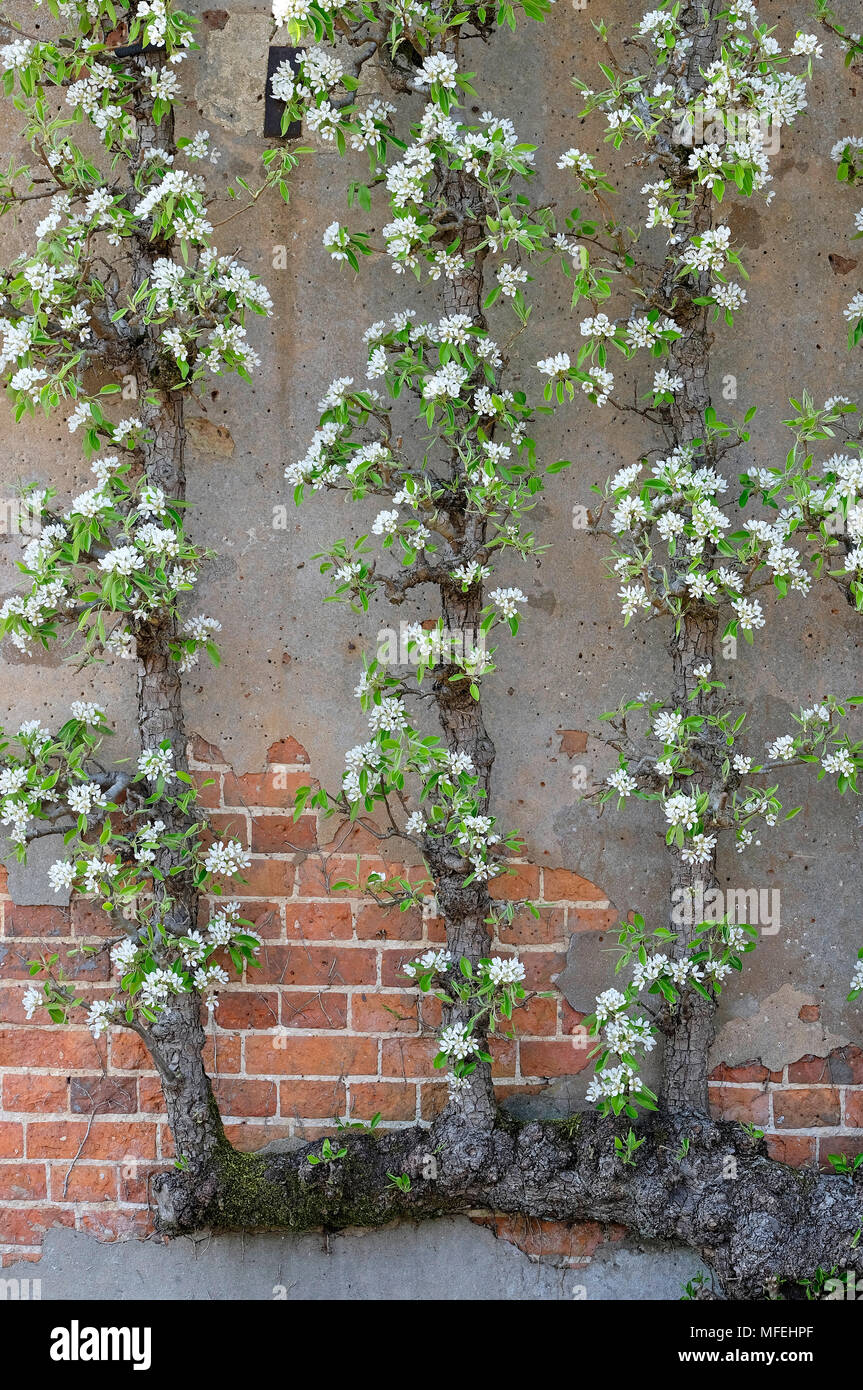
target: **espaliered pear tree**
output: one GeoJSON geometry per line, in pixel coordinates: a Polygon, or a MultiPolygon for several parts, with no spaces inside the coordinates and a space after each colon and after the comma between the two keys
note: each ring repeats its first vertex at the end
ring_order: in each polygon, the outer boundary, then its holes
{"type": "MultiPolygon", "coordinates": [[[[446,947],[407,965],[406,974],[445,1005],[436,1061],[447,1072],[448,1102],[432,1126],[347,1134],[343,1153],[238,1154],[226,1141],[202,1061],[201,1005],[228,977],[211,957],[224,946],[240,969],[258,944],[230,901],[199,928],[198,899],[241,877],[246,855],[234,842],[210,838],[184,762],[182,675],[212,644],[217,622],[188,608],[203,552],[185,535],[182,404],[212,372],[250,373],[258,361],[245,336],[246,315],[270,312],[269,295],[241,264],[213,247],[224,192],[208,191],[199,169],[216,157],[205,132],[177,139],[172,118],[195,21],[160,1],[123,7],[93,0],[56,6],[57,37],[11,36],[1,56],[33,158],[8,170],[1,192],[4,210],[24,220],[45,200],[32,251],[4,270],[3,366],[17,414],[64,409],[93,464],[94,487],[74,498],[26,489],[21,505],[40,527],[23,554],[24,587],[0,609],[5,637],[21,648],[72,638],[89,658],[128,659],[137,672],[141,755],[132,773],[99,770],[107,723],[97,699],[79,703],[56,732],[29,721],[2,748],[2,816],[22,857],[34,835],[65,832],[67,850],[50,871],[55,887],[99,899],[115,925],[116,990],[89,1008],[92,1031],[131,1027],[146,1041],[159,1071],[180,1165],[155,1183],[162,1229],[371,1225],[480,1207],[557,1219],[613,1221],[698,1248],[731,1295],[756,1298],[832,1264],[863,1272],[855,1237],[863,1219],[860,1186],[769,1161],[757,1138],[706,1113],[706,1054],[720,981],[746,943],[728,922],[658,937],[633,921],[623,931],[638,960],[626,995],[601,997],[595,1024],[605,1032],[593,1094],[601,1105],[564,1121],[521,1125],[495,1106],[488,1047],[527,999],[517,958],[492,953],[513,915],[488,890],[519,841],[492,812],[494,745],[481,702],[500,634],[517,630],[524,594],[509,582],[513,559],[540,553],[529,515],[551,472],[533,435],[546,407],[513,373],[513,345],[529,315],[530,268],[548,260],[592,307],[580,352],[542,359],[546,400],[616,401],[609,354],[658,359],[641,415],[664,434],[666,459],[646,473],[638,462],[610,482],[596,522],[610,516],[625,615],[651,611],[669,627],[670,699],[631,704],[648,710],[660,757],[631,748],[630,708],[613,718],[622,761],[608,792],[661,800],[670,829],[673,887],[715,874],[715,836],[728,826],[745,846],[751,821],[778,815],[773,766],[813,756],[851,788],[860,752],[843,732],[844,705],[826,700],[760,764],[743,769],[713,664],[723,603],[731,609],[729,638],[761,626],[756,588],[805,589],[803,564],[783,533],[727,532],[720,463],[746,426],[720,423],[709,401],[711,321],[740,307],[744,292],[724,272],[737,258],[716,212],[726,189],[757,196],[768,180],[763,120],[791,124],[805,107],[805,70],[819,51],[813,36],[788,36],[788,54],[748,2],[663,5],[617,46],[604,31],[603,91],[587,94],[618,147],[629,140],[652,181],[647,234],[633,239],[611,211],[612,182],[574,147],[556,156],[584,190],[587,208],[562,217],[529,194],[536,147],[521,141],[506,113],[465,121],[464,100],[476,96],[464,55],[517,21],[514,7],[274,1],[275,29],[306,52],[274,75],[272,92],[312,135],[370,159],[370,183],[351,182],[353,204],[370,220],[375,184],[385,182],[391,209],[379,235],[397,273],[431,282],[438,306],[430,321],[408,302],[392,319],[364,326],[366,383],[347,374],[322,387],[318,431],[285,468],[297,501],[319,487],[377,505],[370,538],[341,541],[319,559],[334,596],[367,610],[371,593],[436,605],[433,621],[409,629],[415,673],[400,675],[379,652],[366,658],[357,693],[370,724],[367,742],[349,751],[341,787],[302,791],[296,805],[414,846],[422,873],[361,886],[398,910],[433,894],[446,928],[446,947]],[[664,1083],[657,1101],[637,1073],[658,1032],[665,1035],[664,1083]],[[112,382],[131,374],[138,386],[136,415],[115,420],[112,382]],[[599,308],[621,290],[637,300],[619,320],[599,308]],[[653,996],[650,1021],[630,1012],[640,991],[653,996]],[[372,69],[393,98],[362,95],[372,69]],[[730,137],[705,139],[707,117],[730,137]]],[[[60,1023],[80,1002],[49,960],[27,998],[60,1023]]],[[[376,249],[371,232],[335,223],[322,231],[333,258],[354,269],[376,249]]],[[[295,156],[283,147],[267,151],[258,195],[285,185],[295,156]]],[[[544,0],[529,0],[518,18],[544,19],[544,0]]]]}

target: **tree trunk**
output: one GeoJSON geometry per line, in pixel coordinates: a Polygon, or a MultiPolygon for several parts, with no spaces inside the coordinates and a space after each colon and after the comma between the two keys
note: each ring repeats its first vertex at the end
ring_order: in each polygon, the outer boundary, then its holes
{"type": "Polygon", "coordinates": [[[308,1156],[320,1157],[320,1141],[287,1154],[245,1154],[220,1150],[194,1183],[176,1170],[156,1181],[161,1230],[176,1234],[195,1229],[338,1229],[381,1226],[397,1219],[419,1220],[479,1208],[565,1222],[592,1221],[625,1225],[643,1238],[675,1241],[695,1250],[718,1273],[726,1298],[751,1299],[801,1296],[795,1282],[810,1277],[818,1266],[863,1274],[863,1248],[856,1240],[863,1221],[863,1184],[841,1176],[794,1169],[766,1157],[763,1142],[752,1138],[737,1124],[714,1121],[691,1111],[645,1117],[638,1130],[643,1140],[634,1165],[624,1165],[613,1149],[620,1123],[587,1112],[564,1121],[520,1125],[502,1114],[490,1129],[467,1133],[453,1106],[430,1127],[350,1135],[339,1139],[348,1152],[342,1160],[309,1164],[308,1156]],[[393,1185],[389,1173],[411,1178],[408,1192],[393,1185]]]}
{"type": "MultiPolygon", "coordinates": [[[[174,997],[143,1035],[158,1067],[176,1150],[193,1174],[201,1172],[217,1149],[227,1144],[203,1060],[204,1034],[201,1022],[201,1000],[198,991],[174,997]]],[[[148,436],[137,449],[141,470],[149,483],[164,490],[167,499],[182,501],[185,496],[183,393],[160,388],[160,326],[147,326],[135,346],[133,365],[138,393],[138,415],[148,436]]],[[[136,624],[137,686],[137,719],[142,750],[170,743],[175,769],[187,770],[186,738],[179,663],[171,657],[171,642],[176,639],[176,623],[170,615],[156,614],[151,620],[136,624]]],[[[175,873],[178,852],[161,848],[155,862],[165,881],[155,881],[156,918],[172,936],[183,936],[198,925],[198,896],[190,872],[175,873]]],[[[169,110],[158,127],[153,120],[151,99],[142,96],[137,112],[135,166],[145,148],[156,147],[176,155],[173,112],[169,110]]],[[[170,254],[170,243],[149,240],[144,229],[132,239],[132,291],[149,279],[157,257],[170,254]]],[[[164,797],[148,811],[165,822],[167,833],[183,833],[193,821],[164,797]]],[[[135,59],[139,70],[149,60],[135,59]]]]}

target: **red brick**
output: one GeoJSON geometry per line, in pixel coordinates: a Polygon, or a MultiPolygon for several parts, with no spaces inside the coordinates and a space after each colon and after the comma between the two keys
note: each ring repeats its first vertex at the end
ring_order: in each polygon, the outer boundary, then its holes
{"type": "Polygon", "coordinates": [[[844,1079],[850,1084],[863,1084],[863,1048],[849,1045],[840,1050],[848,1072],[844,1079]]]}
{"type": "Polygon", "coordinates": [[[425,929],[426,939],[431,943],[446,943],[446,927],[445,920],[440,917],[434,917],[427,920],[425,924],[425,929]]]}
{"type": "Polygon", "coordinates": [[[550,1040],[546,1041],[523,1041],[520,1046],[521,1064],[521,1071],[524,1076],[551,1077],[576,1074],[583,1070],[588,1064],[588,1053],[586,1049],[574,1047],[570,1040],[550,1040]]]}
{"type": "Polygon", "coordinates": [[[236,812],[227,812],[223,813],[210,813],[207,819],[207,827],[202,833],[201,837],[203,846],[208,847],[217,839],[224,839],[235,840],[244,848],[250,848],[248,825],[246,816],[236,812]]]}
{"type": "Polygon", "coordinates": [[[149,1213],[146,1209],[141,1210],[129,1209],[119,1210],[104,1206],[93,1209],[85,1209],[81,1214],[81,1225],[83,1229],[90,1232],[100,1241],[109,1242],[125,1239],[132,1236],[144,1236],[151,1231],[151,1223],[149,1213]]]}
{"type": "Polygon", "coordinates": [[[266,1081],[242,1079],[216,1079],[213,1084],[214,1093],[222,1114],[230,1116],[246,1116],[256,1118],[276,1115],[277,1084],[273,1081],[266,1081]]]}
{"type": "MultiPolygon", "coordinates": [[[[581,1260],[592,1255],[609,1236],[609,1229],[594,1222],[588,1222],[572,1225],[518,1215],[496,1213],[471,1217],[474,1222],[493,1229],[497,1237],[517,1246],[525,1253],[536,1258],[551,1257],[581,1260]]],[[[623,1228],[619,1228],[621,1234],[616,1234],[617,1239],[621,1238],[623,1228]]]]}
{"type": "Polygon", "coordinates": [[[362,939],[378,938],[382,940],[413,941],[421,940],[423,933],[423,924],[421,912],[414,908],[404,912],[398,910],[383,908],[376,904],[362,906],[357,914],[357,936],[362,939]]]}
{"type": "Polygon", "coordinates": [[[570,908],[568,918],[568,931],[572,933],[594,932],[601,933],[614,930],[618,927],[620,920],[620,914],[613,908],[570,908]]]}
{"type": "Polygon", "coordinates": [[[135,1034],[128,1030],[123,1029],[110,1034],[110,1060],[112,1069],[127,1070],[154,1070],[154,1065],[144,1042],[135,1034]]]}
{"type": "Polygon", "coordinates": [[[0,1163],[0,1201],[22,1201],[43,1200],[47,1199],[47,1186],[45,1165],[37,1163],[0,1163]]]}
{"type": "Polygon", "coordinates": [[[380,873],[387,877],[402,871],[404,866],[387,865],[381,858],[367,858],[361,862],[358,880],[356,858],[349,856],[333,856],[326,861],[326,870],[317,858],[309,858],[299,866],[298,875],[299,891],[301,896],[341,899],[360,896],[360,890],[352,888],[334,888],[336,883],[364,884],[370,873],[380,873]]]}
{"type": "Polygon", "coordinates": [[[815,1162],[815,1139],[811,1137],[786,1135],[768,1134],[766,1140],[769,1157],[796,1168],[805,1167],[815,1162]]]}
{"type": "MultiPolygon", "coordinates": [[[[52,942],[52,954],[58,954],[56,969],[63,972],[67,979],[73,979],[77,981],[108,982],[111,966],[107,954],[100,956],[92,952],[84,954],[74,954],[69,946],[52,942]]],[[[43,948],[32,943],[10,940],[8,944],[0,942],[0,964],[4,980],[30,980],[30,961],[42,955],[43,948]]]]}
{"type": "Polygon", "coordinates": [[[222,803],[222,774],[209,771],[198,771],[191,774],[195,783],[197,790],[196,804],[206,809],[218,808],[222,803]]]}
{"type": "Polygon", "coordinates": [[[57,1202],[116,1202],[118,1198],[118,1169],[114,1163],[98,1164],[81,1162],[74,1164],[55,1164],[51,1166],[51,1200],[57,1202]]]}
{"type": "Polygon", "coordinates": [[[56,1226],[75,1227],[75,1212],[69,1207],[30,1207],[22,1208],[7,1207],[3,1213],[1,1232],[3,1241],[8,1244],[39,1245],[47,1231],[56,1226]]]}
{"type": "Polygon", "coordinates": [[[717,1066],[710,1074],[710,1079],[714,1081],[723,1081],[740,1083],[753,1082],[765,1082],[768,1078],[768,1069],[757,1061],[751,1061],[732,1066],[723,1063],[717,1066]]]}
{"type": "MultiPolygon", "coordinates": [[[[262,938],[273,939],[281,938],[282,934],[281,909],[277,903],[262,903],[254,900],[246,901],[239,900],[240,918],[251,924],[251,928],[262,938]]],[[[218,913],[219,906],[217,902],[212,907],[212,914],[218,913]]],[[[210,914],[209,910],[202,919],[205,923],[210,914]]]]}
{"type": "Polygon", "coordinates": [[[494,1084],[494,1092],[499,1102],[514,1097],[540,1095],[547,1089],[548,1085],[546,1081],[531,1083],[513,1081],[509,1082],[496,1082],[494,1084]]]}
{"type": "Polygon", "coordinates": [[[845,1096],[845,1124],[850,1128],[863,1128],[863,1091],[847,1090],[845,1096]]]}
{"type": "Polygon", "coordinates": [[[231,772],[225,775],[224,782],[223,805],[233,807],[264,807],[293,808],[297,791],[300,787],[309,785],[309,772],[299,771],[289,772],[281,767],[269,772],[237,776],[231,772]]]}
{"type": "Polygon", "coordinates": [[[381,950],[381,984],[385,986],[408,987],[408,979],[403,972],[404,965],[417,957],[421,952],[419,947],[410,948],[406,946],[381,950]]]}
{"type": "Polygon", "coordinates": [[[863,1082],[863,1052],[859,1047],[849,1046],[833,1050],[826,1058],[809,1055],[789,1065],[789,1080],[801,1082],[828,1082],[834,1085],[857,1084],[863,1082]]]}
{"type": "Polygon", "coordinates": [[[21,1123],[8,1121],[1,1121],[0,1126],[0,1158],[18,1158],[24,1155],[24,1146],[23,1127],[21,1123]]]}
{"type": "Polygon", "coordinates": [[[570,901],[604,901],[607,896],[603,890],[585,878],[567,869],[555,869],[545,868],[543,872],[543,900],[547,902],[570,901]]]}
{"type": "Polygon", "coordinates": [[[774,1120],[777,1128],[802,1129],[813,1127],[838,1125],[840,1121],[840,1099],[838,1090],[831,1087],[815,1087],[803,1089],[778,1091],[774,1093],[774,1120]]]}
{"type": "Polygon", "coordinates": [[[809,1054],[788,1065],[788,1076],[789,1082],[806,1083],[827,1083],[830,1079],[830,1067],[829,1058],[809,1054]]]}
{"type": "Polygon", "coordinates": [[[375,950],[360,948],[338,948],[327,946],[296,944],[284,946],[264,943],[260,952],[261,970],[255,972],[255,983],[274,983],[286,985],[315,985],[319,987],[375,983],[377,963],[375,950]]]}
{"type": "Polygon", "coordinates": [[[540,891],[539,886],[539,870],[537,866],[528,864],[513,864],[506,866],[514,872],[498,876],[489,882],[489,889],[491,897],[499,900],[538,899],[540,891]]]}
{"type": "Polygon", "coordinates": [[[354,1030],[361,1033],[416,1034],[418,1030],[417,996],[408,994],[375,994],[357,992],[352,997],[352,1025],[354,1030]]]}
{"type": "Polygon", "coordinates": [[[420,1086],[420,1099],[422,1119],[431,1120],[437,1117],[445,1107],[448,1099],[448,1089],[443,1080],[442,1073],[436,1071],[435,1078],[424,1081],[420,1086]]]}
{"type": "Polygon", "coordinates": [[[820,1014],[820,1006],[816,1004],[810,1005],[803,1005],[799,1011],[798,1016],[801,1021],[810,1022],[818,1021],[820,1014]]]}
{"type": "MultiPolygon", "coordinates": [[[[392,1038],[384,1040],[382,1046],[382,1074],[386,1077],[432,1077],[440,1073],[434,1068],[434,1059],[437,1053],[435,1037],[422,1037],[416,1038],[392,1038]]],[[[489,1050],[493,1058],[492,1074],[496,1076],[512,1076],[515,1072],[516,1047],[513,1042],[499,1038],[490,1041],[489,1050]]]]}
{"type": "Polygon", "coordinates": [[[253,859],[250,865],[243,870],[242,879],[226,879],[223,884],[223,897],[237,898],[242,895],[251,897],[276,898],[289,897],[293,890],[295,871],[294,865],[290,861],[269,859],[253,859]]]}
{"type": "Polygon", "coordinates": [[[281,1023],[283,1029],[339,1029],[347,1026],[347,996],[343,993],[337,993],[326,990],[313,993],[290,990],[280,991],[281,1023]]]}
{"type": "Polygon", "coordinates": [[[44,1067],[56,1070],[62,1067],[77,1070],[100,1068],[105,1045],[100,1049],[87,1030],[62,1027],[52,1029],[27,1028],[0,1030],[0,1066],[13,1068],[44,1067]]]}
{"type": "MultiPolygon", "coordinates": [[[[155,1158],[155,1125],[142,1123],[114,1122],[97,1117],[93,1123],[81,1153],[82,1157],[98,1159],[134,1157],[155,1158]]],[[[28,1158],[75,1158],[87,1133],[87,1124],[81,1121],[28,1122],[26,1140],[28,1158]]]]}
{"type": "Polygon", "coordinates": [[[370,1039],[320,1036],[290,1038],[285,1049],[272,1047],[273,1038],[251,1034],[246,1041],[246,1068],[248,1073],[259,1076],[277,1074],[305,1077],[326,1076],[357,1076],[374,1075],[377,1070],[377,1044],[370,1039]]]}
{"type": "Polygon", "coordinates": [[[373,1083],[355,1083],[351,1085],[351,1119],[361,1119],[367,1122],[378,1112],[384,1121],[413,1121],[416,1115],[417,1085],[400,1082],[377,1082],[373,1083]]]}
{"type": "Polygon", "coordinates": [[[764,1129],[769,1122],[769,1100],[766,1091],[729,1086],[709,1086],[710,1103],[713,1113],[724,1119],[753,1124],[764,1129]]]}
{"type": "Polygon", "coordinates": [[[118,930],[116,925],[97,903],[80,900],[75,900],[70,909],[72,932],[76,939],[116,937],[118,930]]]}
{"type": "Polygon", "coordinates": [[[561,1013],[562,1031],[567,1034],[572,1034],[577,1030],[582,1031],[582,1020],[587,1016],[583,1012],[573,1009],[569,1003],[564,999],[560,997],[559,1002],[561,1013]]]}
{"type": "Polygon", "coordinates": [[[528,1035],[537,1036],[553,1035],[556,1031],[557,1013],[557,1002],[555,998],[544,999],[534,998],[515,1009],[510,1028],[518,1036],[528,1035]]]}
{"type": "Polygon", "coordinates": [[[225,767],[227,763],[224,755],[220,749],[197,734],[192,734],[188,742],[188,755],[192,761],[197,763],[210,764],[225,767]]]}
{"type": "Polygon", "coordinates": [[[244,1152],[254,1152],[275,1141],[287,1139],[292,1134],[291,1126],[277,1121],[267,1125],[262,1124],[258,1125],[247,1122],[230,1124],[225,1127],[225,1134],[230,1143],[237,1149],[244,1152]]]}
{"type": "Polygon", "coordinates": [[[66,1078],[46,1075],[29,1075],[25,1073],[7,1073],[3,1079],[3,1109],[9,1113],[36,1111],[41,1113],[66,1112],[68,1108],[68,1087],[66,1078]]]}
{"type": "Polygon", "coordinates": [[[127,1160],[139,1158],[150,1159],[156,1157],[156,1127],[151,1123],[122,1121],[114,1122],[97,1116],[92,1126],[88,1140],[83,1151],[84,1157],[104,1159],[110,1158],[127,1160]]]}
{"type": "Polygon", "coordinates": [[[851,1161],[863,1151],[863,1145],[860,1138],[855,1136],[821,1135],[817,1138],[819,1167],[827,1171],[834,1171],[833,1166],[829,1161],[829,1154],[844,1155],[851,1161]]]}
{"type": "Polygon", "coordinates": [[[414,1038],[400,1038],[384,1039],[382,1046],[382,1074],[387,1077],[401,1078],[406,1077],[434,1077],[442,1074],[433,1067],[437,1050],[433,1036],[414,1038]]]}
{"type": "Polygon", "coordinates": [[[88,1077],[72,1077],[70,1084],[70,1110],[74,1113],[89,1115],[97,1107],[102,1113],[131,1114],[137,1111],[137,1083],[135,1078],[126,1078],[99,1075],[88,1077]]]}
{"type": "Polygon", "coordinates": [[[147,1163],[135,1161],[117,1166],[119,1202],[147,1204],[151,1191],[150,1185],[154,1175],[164,1170],[164,1163],[147,1163]]]}
{"type": "Polygon", "coordinates": [[[26,937],[33,938],[68,937],[72,935],[70,914],[68,910],[50,906],[22,906],[7,902],[4,914],[6,937],[26,937]]]}
{"type": "Polygon", "coordinates": [[[350,939],[353,934],[350,906],[346,903],[337,902],[329,903],[291,903],[286,905],[286,931],[289,940],[317,941],[336,939],[350,939]]]}
{"type": "Polygon", "coordinates": [[[292,817],[278,815],[252,815],[252,848],[255,853],[289,855],[310,849],[316,844],[317,839],[315,818],[311,816],[302,816],[295,822],[292,817]]]}
{"type": "Polygon", "coordinates": [[[293,737],[289,736],[276,742],[269,747],[267,758],[268,764],[295,764],[310,763],[309,755],[303,747],[293,737]]]}
{"type": "Polygon", "coordinates": [[[309,1081],[289,1080],[280,1082],[280,1108],[282,1116],[312,1117],[321,1118],[333,1115],[344,1116],[346,1108],[345,1087],[344,1081],[309,1081]]]}
{"type": "Polygon", "coordinates": [[[241,1068],[241,1041],[239,1035],[220,1032],[208,1032],[205,1042],[203,1053],[204,1064],[209,1074],[228,1073],[238,1073],[241,1068]]]}
{"type": "Polygon", "coordinates": [[[141,1112],[147,1113],[164,1114],[165,1110],[164,1098],[160,1082],[157,1077],[142,1076],[139,1080],[139,1104],[141,1112]]]}
{"type": "Polygon", "coordinates": [[[443,1019],[443,1006],[441,1001],[431,993],[422,994],[418,995],[420,1008],[421,1029],[426,1035],[430,1036],[436,1033],[442,1025],[443,1019]]]}
{"type": "Polygon", "coordinates": [[[566,953],[560,952],[531,951],[526,953],[521,957],[522,963],[525,967],[525,987],[530,990],[546,991],[554,988],[554,980],[566,967],[566,953]]]}
{"type": "MultiPolygon", "coordinates": [[[[336,852],[367,855],[378,855],[381,850],[381,838],[366,827],[356,823],[342,822],[336,828],[329,839],[321,844],[321,850],[328,854],[336,852]]],[[[322,834],[329,834],[332,830],[332,821],[326,824],[322,834]]]]}
{"type": "Polygon", "coordinates": [[[22,1001],[27,988],[22,980],[17,984],[0,987],[0,1024],[24,1024],[30,1027],[34,1026],[27,1018],[22,1001]]]}
{"type": "Polygon", "coordinates": [[[539,909],[540,915],[537,919],[526,909],[519,911],[515,916],[511,927],[501,928],[500,935],[502,940],[514,946],[550,944],[565,941],[567,933],[566,923],[566,909],[546,906],[539,909]]]}
{"type": "Polygon", "coordinates": [[[218,1027],[225,1029],[269,1029],[277,1024],[279,1001],[275,990],[264,993],[253,993],[249,991],[225,990],[220,995],[217,1013],[218,1027]]]}

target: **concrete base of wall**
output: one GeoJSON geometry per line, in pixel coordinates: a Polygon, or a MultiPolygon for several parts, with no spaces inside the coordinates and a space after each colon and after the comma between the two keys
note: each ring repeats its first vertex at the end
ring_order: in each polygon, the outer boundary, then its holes
{"type": "Polygon", "coordinates": [[[37,1292],[43,1300],[124,1301],[132,1299],[169,1300],[451,1300],[679,1300],[685,1283],[703,1267],[694,1252],[655,1246],[607,1245],[584,1267],[557,1267],[552,1260],[537,1261],[465,1218],[447,1218],[428,1225],[400,1225],[383,1231],[335,1235],[224,1235],[159,1243],[155,1241],[99,1242],[84,1233],[58,1229],[47,1234],[42,1260],[5,1268],[6,1298],[14,1292],[9,1280],[30,1280],[30,1296],[37,1292]]]}

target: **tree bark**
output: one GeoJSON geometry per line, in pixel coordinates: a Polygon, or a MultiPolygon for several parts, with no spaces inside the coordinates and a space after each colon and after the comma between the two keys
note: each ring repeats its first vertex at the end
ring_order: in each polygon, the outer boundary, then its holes
{"type": "MultiPolygon", "coordinates": [[[[661,1025],[665,1038],[660,1096],[666,1107],[708,1111],[708,1058],[715,1031],[715,1006],[690,987],[682,989],[677,1006],[664,1016],[661,1025]]],[[[707,714],[713,701],[699,692],[693,701],[688,694],[699,686],[693,669],[704,661],[714,663],[718,620],[715,610],[700,609],[683,617],[680,632],[673,635],[669,645],[673,672],[671,705],[686,714],[707,714]]],[[[702,895],[717,887],[716,851],[704,864],[689,864],[683,861],[679,850],[673,843],[669,849],[671,861],[671,907],[668,926],[677,936],[677,955],[687,955],[700,924],[691,912],[680,918],[680,905],[698,901],[700,887],[702,895]]],[[[717,775],[722,751],[717,747],[715,751],[718,762],[711,774],[717,775]]],[[[714,754],[714,749],[708,744],[707,755],[714,754]]],[[[710,737],[705,729],[704,742],[710,737]]]]}
{"type": "Polygon", "coordinates": [[[863,1220],[863,1185],[846,1177],[790,1168],[765,1156],[763,1141],[753,1139],[738,1125],[710,1120],[702,1112],[683,1111],[647,1117],[638,1132],[644,1139],[633,1165],[624,1165],[613,1149],[617,1123],[588,1112],[562,1122],[518,1124],[500,1114],[491,1128],[467,1135],[459,1116],[447,1112],[431,1127],[347,1136],[339,1142],[349,1150],[344,1159],[312,1166],[307,1157],[319,1155],[319,1145],[305,1145],[288,1154],[239,1154],[225,1149],[191,1184],[184,1173],[170,1173],[156,1181],[160,1229],[176,1234],[198,1228],[307,1230],[381,1226],[396,1219],[418,1220],[480,1208],[566,1222],[592,1221],[625,1225],[643,1238],[672,1240],[694,1249],[717,1272],[726,1298],[753,1299],[801,1296],[795,1285],[819,1266],[863,1274],[863,1247],[854,1243],[863,1220]],[[409,1192],[394,1186],[388,1174],[411,1177],[409,1192]]]}
{"type": "MultiPolygon", "coordinates": [[[[693,299],[709,293],[710,275],[704,272],[685,291],[676,277],[676,261],[671,257],[661,286],[666,308],[681,329],[681,336],[670,345],[668,371],[683,382],[666,411],[674,447],[686,447],[705,437],[705,414],[711,403],[709,384],[710,352],[713,340],[708,324],[708,307],[694,304],[693,299]]],[[[665,1036],[660,1098],[669,1109],[684,1107],[708,1113],[708,1058],[715,1031],[715,1003],[710,1003],[690,987],[684,987],[677,1006],[662,1017],[661,1029],[665,1036]]],[[[705,662],[716,671],[718,614],[706,604],[689,609],[672,635],[668,647],[672,665],[671,707],[685,715],[709,713],[716,701],[701,694],[694,669],[705,662]]],[[[678,936],[677,955],[688,954],[698,922],[675,920],[674,907],[701,886],[705,894],[718,885],[716,849],[704,865],[684,864],[677,846],[671,845],[671,928],[678,936]]],[[[693,94],[704,88],[703,70],[716,55],[718,13],[725,7],[717,0],[706,4],[683,4],[679,18],[684,31],[695,29],[707,19],[695,38],[687,66],[687,82],[693,94]]],[[[687,230],[688,238],[701,235],[714,225],[714,198],[709,188],[697,189],[687,230]]],[[[678,153],[677,186],[686,186],[692,178],[687,169],[687,152],[678,153]]],[[[718,773],[721,756],[717,751],[711,779],[718,773]]]]}
{"type": "MultiPolygon", "coordinates": [[[[202,1171],[210,1157],[227,1143],[203,1060],[204,1037],[200,994],[196,991],[172,997],[155,1022],[141,1031],[159,1070],[170,1125],[178,1154],[193,1173],[202,1171]]],[[[137,385],[139,417],[147,435],[136,452],[146,481],[163,489],[168,500],[185,500],[184,422],[184,394],[161,387],[159,325],[146,325],[135,345],[132,365],[137,385]]],[[[170,614],[160,613],[136,625],[137,687],[137,720],[142,750],[169,741],[175,769],[187,770],[186,735],[179,664],[171,655],[171,643],[177,638],[176,622],[170,614]]],[[[163,878],[154,882],[156,918],[171,936],[184,936],[198,925],[199,897],[189,870],[177,873],[178,851],[161,847],[154,862],[163,878]]],[[[176,156],[173,109],[156,125],[149,96],[142,96],[136,114],[135,165],[146,148],[154,147],[176,156]]],[[[157,257],[170,255],[171,243],[150,239],[143,228],[132,240],[132,292],[150,278],[157,257]]],[[[164,822],[167,834],[186,832],[194,818],[180,811],[164,796],[147,811],[164,822]]],[[[139,71],[150,59],[142,57],[133,61],[139,71]]],[[[130,198],[137,198],[130,181],[130,198]]]]}

